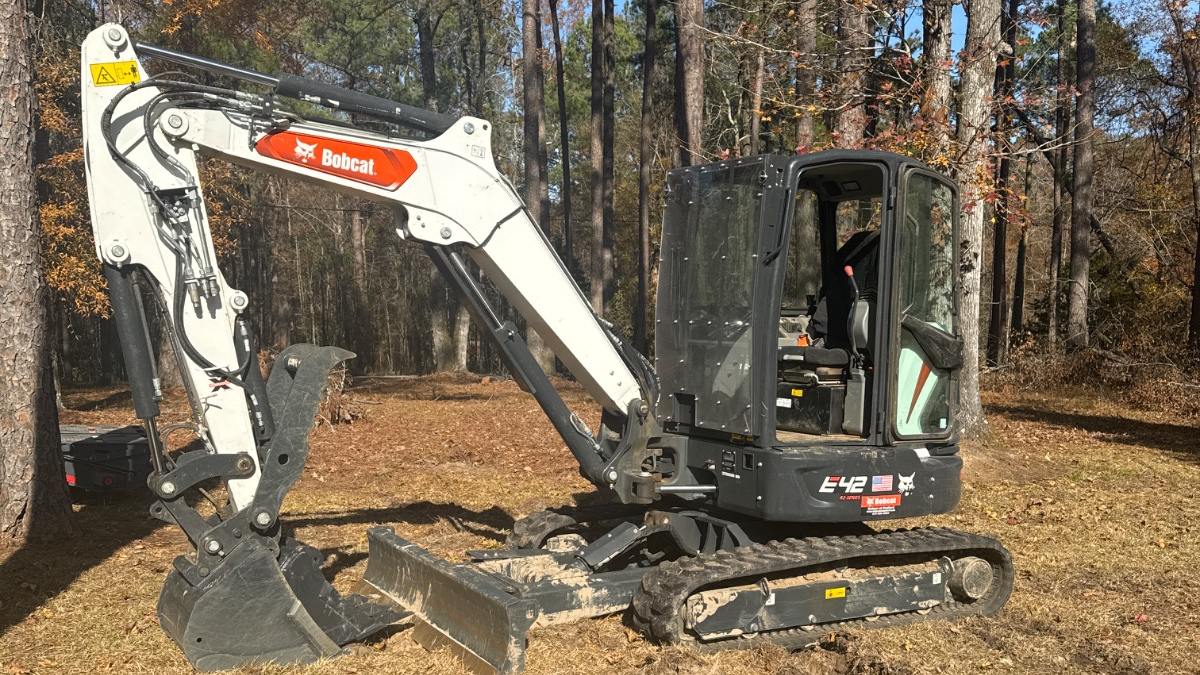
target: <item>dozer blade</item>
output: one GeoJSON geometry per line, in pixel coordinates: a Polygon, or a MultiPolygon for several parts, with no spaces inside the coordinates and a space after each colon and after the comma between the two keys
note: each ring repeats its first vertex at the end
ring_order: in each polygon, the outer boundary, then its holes
{"type": "Polygon", "coordinates": [[[158,603],[159,622],[165,632],[179,645],[192,665],[200,671],[213,671],[253,665],[307,663],[340,655],[344,644],[362,639],[403,617],[401,613],[357,595],[341,596],[324,578],[320,570],[321,554],[314,548],[292,541],[284,541],[277,561],[275,551],[249,539],[236,549],[214,569],[196,568],[180,558],[167,578],[158,603]]]}
{"type": "Polygon", "coordinates": [[[475,672],[517,673],[523,670],[525,662],[526,634],[540,612],[537,602],[516,598],[496,584],[489,576],[468,566],[451,564],[399,536],[389,527],[375,527],[368,530],[369,559],[364,581],[415,615],[418,620],[413,637],[428,650],[448,646],[475,672]]]}

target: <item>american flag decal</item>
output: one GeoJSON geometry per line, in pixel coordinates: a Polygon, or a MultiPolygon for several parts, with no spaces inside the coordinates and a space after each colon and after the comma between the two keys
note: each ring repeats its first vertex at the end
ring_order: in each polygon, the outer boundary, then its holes
{"type": "Polygon", "coordinates": [[[872,483],[872,492],[890,492],[893,488],[893,475],[890,474],[886,475],[879,475],[873,476],[872,483]]]}

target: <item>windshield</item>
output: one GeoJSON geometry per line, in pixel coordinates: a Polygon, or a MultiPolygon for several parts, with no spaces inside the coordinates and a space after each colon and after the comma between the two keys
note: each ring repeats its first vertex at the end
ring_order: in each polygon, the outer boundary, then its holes
{"type": "MultiPolygon", "coordinates": [[[[762,161],[752,161],[733,166],[722,166],[672,173],[668,178],[669,195],[664,213],[660,294],[657,300],[656,361],[665,396],[686,399],[689,419],[674,419],[680,422],[731,433],[750,434],[751,401],[752,305],[762,192],[762,161]]],[[[671,421],[679,400],[662,400],[659,414],[671,421]]]]}

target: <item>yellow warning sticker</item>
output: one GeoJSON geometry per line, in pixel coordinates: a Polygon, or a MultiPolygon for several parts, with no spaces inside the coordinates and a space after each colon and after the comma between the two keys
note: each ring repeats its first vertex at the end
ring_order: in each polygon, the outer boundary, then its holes
{"type": "Polygon", "coordinates": [[[804,390],[802,389],[793,388],[791,391],[791,395],[798,398],[804,396],[804,390]]]}
{"type": "Polygon", "coordinates": [[[136,61],[116,62],[90,65],[91,74],[95,86],[105,86],[126,85],[142,81],[136,61]]]}
{"type": "Polygon", "coordinates": [[[846,595],[847,587],[840,587],[836,588],[830,588],[825,590],[825,599],[829,599],[844,598],[846,595]]]}

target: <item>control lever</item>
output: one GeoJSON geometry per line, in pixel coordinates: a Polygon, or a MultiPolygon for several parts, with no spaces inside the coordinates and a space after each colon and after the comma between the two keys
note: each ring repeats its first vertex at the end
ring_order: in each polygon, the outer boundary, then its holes
{"type": "Polygon", "coordinates": [[[854,275],[854,271],[852,265],[846,265],[843,269],[848,279],[851,288],[852,294],[850,305],[850,311],[847,316],[847,337],[850,342],[851,348],[850,350],[853,358],[860,363],[862,358],[857,342],[854,328],[857,305],[860,296],[860,292],[854,275]]]}

